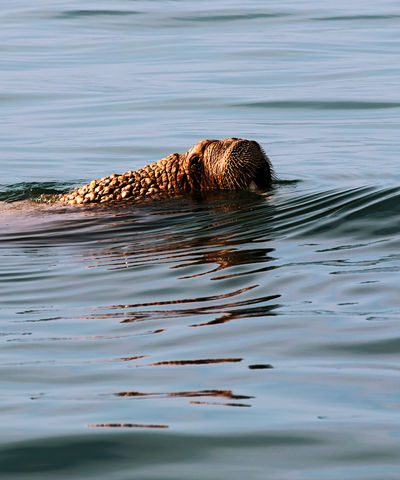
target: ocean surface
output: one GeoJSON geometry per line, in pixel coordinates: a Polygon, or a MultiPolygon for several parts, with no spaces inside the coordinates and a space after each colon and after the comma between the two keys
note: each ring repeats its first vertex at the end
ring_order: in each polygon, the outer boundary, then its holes
{"type": "Polygon", "coordinates": [[[71,479],[122,480],[243,480],[399,480],[400,474],[400,5],[398,1],[178,1],[0,0],[0,474],[2,480],[71,479]],[[188,197],[106,208],[74,208],[45,203],[43,194],[60,193],[96,178],[141,167],[174,152],[184,152],[202,138],[232,137],[254,138],[263,146],[274,166],[277,181],[268,192],[216,192],[201,199],[188,197]]]}

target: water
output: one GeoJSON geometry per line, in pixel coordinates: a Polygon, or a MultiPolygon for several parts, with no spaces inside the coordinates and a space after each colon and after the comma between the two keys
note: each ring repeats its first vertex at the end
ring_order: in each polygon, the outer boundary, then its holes
{"type": "Polygon", "coordinates": [[[36,4],[21,0],[2,4],[0,19],[1,178],[0,183],[0,277],[1,405],[0,470],[4,479],[218,479],[398,479],[400,475],[400,335],[400,238],[399,127],[399,2],[236,2],[124,1],[104,2],[44,0],[36,4]],[[56,193],[111,173],[135,169],[175,151],[182,152],[202,138],[223,138],[232,136],[257,139],[269,154],[279,181],[266,193],[232,192],[118,208],[82,209],[59,207],[38,201],[42,193],[56,193]]]}

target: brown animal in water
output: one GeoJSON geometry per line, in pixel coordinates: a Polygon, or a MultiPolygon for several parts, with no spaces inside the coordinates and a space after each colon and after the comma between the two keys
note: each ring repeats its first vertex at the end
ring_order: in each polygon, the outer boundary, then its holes
{"type": "Polygon", "coordinates": [[[222,140],[202,140],[183,154],[174,153],[154,163],[136,171],[129,171],[122,174],[113,174],[85,185],[61,196],[59,200],[67,204],[79,204],[113,202],[124,200],[133,200],[153,195],[174,194],[215,190],[267,189],[271,184],[272,178],[272,166],[267,156],[256,141],[237,138],[229,138],[222,140]]]}

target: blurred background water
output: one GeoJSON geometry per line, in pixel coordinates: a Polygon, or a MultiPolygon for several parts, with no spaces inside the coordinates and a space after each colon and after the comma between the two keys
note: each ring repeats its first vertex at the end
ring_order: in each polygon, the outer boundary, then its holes
{"type": "Polygon", "coordinates": [[[0,326],[1,404],[0,471],[3,479],[188,479],[398,479],[400,475],[400,295],[400,185],[399,181],[400,67],[400,9],[398,1],[365,2],[158,1],[20,0],[0,3],[0,149],[0,326]],[[38,202],[41,194],[59,192],[95,178],[140,167],[175,151],[183,152],[202,138],[223,138],[233,136],[257,139],[271,158],[279,181],[264,195],[234,192],[110,209],[71,209],[38,202]]]}

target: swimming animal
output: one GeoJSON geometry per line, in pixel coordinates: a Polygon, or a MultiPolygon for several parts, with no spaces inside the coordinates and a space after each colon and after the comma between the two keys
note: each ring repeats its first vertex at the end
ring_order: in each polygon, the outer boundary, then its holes
{"type": "Polygon", "coordinates": [[[58,200],[64,203],[73,205],[78,204],[117,202],[124,200],[133,200],[155,195],[166,195],[214,190],[252,190],[268,188],[271,184],[273,173],[270,160],[256,141],[237,138],[228,138],[221,140],[206,139],[199,142],[183,154],[174,153],[145,167],[135,171],[128,171],[122,174],[114,174],[92,182],[62,195],[58,200]]]}

